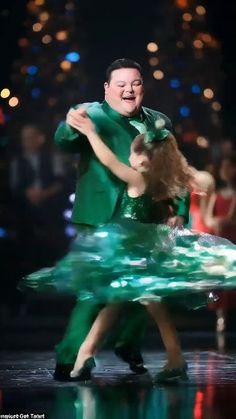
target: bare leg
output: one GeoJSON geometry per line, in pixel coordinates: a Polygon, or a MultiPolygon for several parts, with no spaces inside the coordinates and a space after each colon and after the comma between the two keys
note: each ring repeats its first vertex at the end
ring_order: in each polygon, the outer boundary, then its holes
{"type": "Polygon", "coordinates": [[[121,304],[114,304],[105,307],[101,310],[93,324],[86,338],[80,347],[71,375],[73,378],[76,374],[81,368],[86,360],[87,359],[94,356],[98,347],[108,330],[110,329],[118,315],[122,306],[121,304]]]}
{"type": "Polygon", "coordinates": [[[224,352],[225,350],[225,338],[226,318],[226,310],[222,307],[216,309],[216,331],[217,345],[218,349],[220,352],[224,352]]]}
{"type": "Polygon", "coordinates": [[[165,303],[161,302],[151,302],[146,305],[147,309],[155,321],[159,329],[165,348],[167,352],[167,363],[165,367],[169,369],[181,367],[184,363],[184,359],[181,348],[179,339],[176,328],[171,318],[165,303]]]}

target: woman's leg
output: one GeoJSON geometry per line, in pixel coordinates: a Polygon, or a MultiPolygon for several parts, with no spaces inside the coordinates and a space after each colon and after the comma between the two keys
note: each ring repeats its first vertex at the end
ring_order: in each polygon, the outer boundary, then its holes
{"type": "Polygon", "coordinates": [[[147,310],[151,315],[155,321],[158,327],[167,353],[167,363],[165,368],[169,369],[178,368],[183,366],[185,361],[183,356],[179,339],[176,328],[172,320],[168,310],[164,302],[149,302],[146,306],[147,310]]]}
{"type": "Polygon", "coordinates": [[[70,376],[74,376],[83,366],[86,360],[87,359],[94,356],[96,352],[99,345],[103,339],[108,330],[110,329],[118,315],[121,309],[122,305],[120,304],[112,304],[112,305],[104,307],[99,313],[90,330],[84,341],[81,345],[77,355],[77,358],[70,376]]]}

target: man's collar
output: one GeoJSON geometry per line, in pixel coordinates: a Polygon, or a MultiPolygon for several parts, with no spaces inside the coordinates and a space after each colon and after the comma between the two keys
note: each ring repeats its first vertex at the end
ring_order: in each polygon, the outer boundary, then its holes
{"type": "Polygon", "coordinates": [[[106,114],[107,114],[113,119],[120,122],[127,121],[135,120],[143,123],[146,117],[144,112],[142,108],[138,114],[131,117],[129,117],[122,115],[112,108],[110,106],[106,101],[103,101],[102,106],[103,109],[106,114]]]}

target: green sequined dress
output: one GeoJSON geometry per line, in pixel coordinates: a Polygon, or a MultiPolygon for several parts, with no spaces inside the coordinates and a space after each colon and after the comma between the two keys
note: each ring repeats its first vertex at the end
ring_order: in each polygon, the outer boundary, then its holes
{"type": "Polygon", "coordinates": [[[127,301],[171,299],[196,309],[199,304],[199,299],[195,297],[204,295],[204,299],[200,298],[200,306],[208,304],[206,296],[213,289],[231,289],[236,288],[236,246],[227,240],[222,238],[185,229],[171,228],[164,224],[168,208],[162,203],[154,203],[150,197],[145,194],[136,198],[132,198],[125,192],[112,222],[95,228],[87,227],[81,227],[77,237],[72,243],[69,253],[57,263],[54,267],[44,268],[25,277],[19,284],[20,289],[33,289],[39,291],[53,291],[76,294],[79,300],[92,300],[99,303],[127,301]]]}

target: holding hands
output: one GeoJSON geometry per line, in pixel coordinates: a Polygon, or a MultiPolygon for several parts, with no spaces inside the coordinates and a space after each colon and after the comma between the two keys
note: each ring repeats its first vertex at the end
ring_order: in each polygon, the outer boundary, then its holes
{"type": "Polygon", "coordinates": [[[66,118],[66,122],[72,127],[78,130],[83,134],[86,136],[88,136],[91,134],[96,132],[95,127],[88,115],[85,108],[80,108],[78,109],[70,109],[68,113],[66,118]]]}

